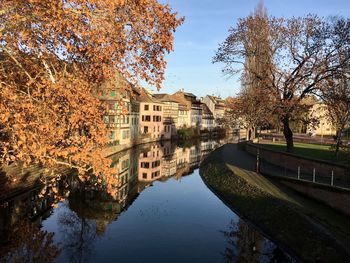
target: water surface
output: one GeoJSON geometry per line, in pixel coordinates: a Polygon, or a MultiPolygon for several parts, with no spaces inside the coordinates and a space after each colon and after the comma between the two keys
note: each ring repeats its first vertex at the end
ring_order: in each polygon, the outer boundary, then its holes
{"type": "Polygon", "coordinates": [[[3,234],[8,238],[3,238],[3,259],[9,261],[26,256],[47,255],[40,258],[59,262],[239,262],[287,262],[293,260],[254,228],[242,220],[208,189],[200,177],[197,169],[201,161],[214,149],[223,142],[208,141],[185,147],[181,147],[169,142],[161,144],[156,143],[134,148],[113,156],[114,165],[119,171],[117,175],[120,183],[115,189],[114,198],[105,192],[80,183],[73,177],[67,179],[62,195],[66,197],[53,208],[49,198],[39,198],[37,190],[23,198],[19,197],[2,208],[5,213],[1,217],[3,234]],[[15,242],[10,232],[27,220],[31,226],[23,240],[15,242]],[[40,245],[30,246],[34,236],[40,245]]]}

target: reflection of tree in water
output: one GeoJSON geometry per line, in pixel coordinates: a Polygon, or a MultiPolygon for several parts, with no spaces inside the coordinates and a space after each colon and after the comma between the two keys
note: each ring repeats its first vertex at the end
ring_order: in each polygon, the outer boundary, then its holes
{"type": "Polygon", "coordinates": [[[88,261],[88,259],[93,249],[93,245],[96,237],[96,226],[95,221],[87,219],[83,217],[79,217],[76,213],[69,209],[59,215],[59,219],[58,221],[61,233],[64,235],[61,241],[64,245],[62,249],[64,250],[70,262],[84,262],[88,261]]]}
{"type": "Polygon", "coordinates": [[[232,220],[227,230],[222,232],[226,238],[227,244],[224,254],[223,252],[225,262],[229,263],[230,262],[279,262],[284,263],[295,262],[290,256],[286,254],[278,247],[259,233],[258,231],[247,224],[247,223],[240,219],[238,222],[232,220]]]}
{"type": "Polygon", "coordinates": [[[14,225],[12,230],[9,234],[6,245],[0,248],[0,262],[12,262],[16,263],[23,262],[51,262],[59,255],[60,251],[57,246],[54,245],[53,238],[54,234],[49,232],[40,230],[40,228],[28,220],[23,220],[18,223],[14,225]]]}
{"type": "Polygon", "coordinates": [[[65,234],[61,240],[64,245],[63,249],[70,262],[87,262],[92,253],[97,236],[104,234],[106,226],[116,219],[121,210],[120,204],[116,201],[104,191],[86,190],[88,189],[79,188],[81,189],[73,191],[69,197],[69,208],[67,207],[59,216],[59,220],[58,220],[61,232],[65,234]]]}

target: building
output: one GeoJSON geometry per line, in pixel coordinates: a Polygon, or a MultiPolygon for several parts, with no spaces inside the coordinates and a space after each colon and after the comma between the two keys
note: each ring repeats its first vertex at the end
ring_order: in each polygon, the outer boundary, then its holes
{"type": "Polygon", "coordinates": [[[203,102],[204,103],[205,103],[213,114],[215,122],[215,125],[220,125],[225,116],[225,101],[219,97],[215,96],[210,96],[208,95],[204,97],[203,102]]]}
{"type": "Polygon", "coordinates": [[[201,130],[206,130],[210,131],[214,129],[215,128],[214,117],[213,113],[210,110],[207,105],[203,103],[202,105],[201,103],[202,111],[202,121],[201,130]]]}
{"type": "Polygon", "coordinates": [[[163,114],[164,104],[153,96],[145,89],[141,89],[138,98],[140,110],[140,129],[142,136],[145,136],[155,141],[155,140],[170,139],[171,137],[171,124],[164,123],[164,119],[163,114]]]}
{"type": "MultiPolygon", "coordinates": [[[[105,82],[99,90],[98,96],[101,101],[103,101],[106,106],[106,113],[103,117],[104,122],[106,123],[107,127],[110,131],[109,140],[111,144],[131,144],[131,130],[130,116],[134,119],[138,116],[138,111],[137,107],[131,107],[131,97],[132,87],[130,83],[118,73],[115,81],[111,82],[105,82]]],[[[138,121],[136,121],[132,128],[134,130],[138,130],[138,121]]]]}
{"type": "Polygon", "coordinates": [[[196,127],[200,129],[202,122],[202,108],[201,103],[194,94],[185,92],[183,91],[179,91],[172,95],[175,98],[183,101],[183,105],[184,103],[190,111],[189,121],[190,127],[196,127]]]}
{"type": "Polygon", "coordinates": [[[129,113],[130,119],[130,131],[131,143],[136,144],[140,137],[140,119],[139,121],[140,115],[140,104],[137,98],[141,94],[135,89],[133,89],[130,101],[130,109],[129,113]]]}
{"type": "Polygon", "coordinates": [[[184,97],[176,95],[170,95],[171,98],[178,103],[178,120],[176,125],[176,129],[187,128],[191,126],[191,114],[190,116],[191,110],[191,106],[187,100],[184,97]]]}
{"type": "Polygon", "coordinates": [[[324,103],[317,102],[312,105],[312,106],[309,112],[309,118],[317,120],[317,123],[314,125],[308,125],[307,129],[307,133],[314,135],[318,135],[322,136],[324,135],[328,136],[337,134],[335,129],[327,117],[327,107],[324,103]]]}
{"type": "Polygon", "coordinates": [[[171,137],[175,137],[177,135],[177,131],[179,115],[179,103],[173,98],[170,95],[166,94],[155,94],[152,96],[159,100],[163,103],[163,122],[164,126],[169,126],[170,128],[171,137]]]}

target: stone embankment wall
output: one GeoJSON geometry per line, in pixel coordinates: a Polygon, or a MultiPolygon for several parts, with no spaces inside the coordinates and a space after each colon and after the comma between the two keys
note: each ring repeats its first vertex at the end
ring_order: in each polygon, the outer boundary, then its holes
{"type": "Polygon", "coordinates": [[[331,188],[327,186],[316,185],[311,182],[307,182],[303,181],[303,182],[281,178],[276,179],[284,185],[306,196],[319,201],[346,215],[350,217],[350,190],[335,188],[331,188]]]}
{"type": "MultiPolygon", "coordinates": [[[[329,178],[333,170],[334,177],[334,181],[341,182],[348,187],[350,179],[350,167],[345,166],[310,158],[305,158],[292,154],[273,151],[250,143],[244,143],[240,147],[244,147],[247,152],[256,156],[259,149],[259,158],[262,163],[266,162],[273,166],[290,170],[297,171],[298,167],[302,167],[302,172],[312,174],[314,167],[318,177],[323,176],[329,178]]],[[[274,169],[273,171],[268,169],[263,169],[262,173],[266,176],[270,176],[284,185],[308,197],[321,202],[350,217],[350,188],[336,187],[321,183],[315,183],[311,181],[301,180],[297,179],[296,172],[294,178],[285,177],[284,174],[283,169],[274,169]],[[276,171],[281,171],[279,175],[276,171]]]]}

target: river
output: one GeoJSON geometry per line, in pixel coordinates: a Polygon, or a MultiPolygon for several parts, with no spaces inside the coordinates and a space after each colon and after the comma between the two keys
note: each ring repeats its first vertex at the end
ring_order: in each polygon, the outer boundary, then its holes
{"type": "Polygon", "coordinates": [[[63,182],[59,182],[58,193],[49,188],[37,189],[21,195],[0,206],[0,261],[11,262],[144,262],[295,262],[292,258],[255,228],[240,218],[206,187],[199,174],[198,167],[208,154],[227,141],[214,141],[210,140],[179,145],[170,142],[156,143],[139,146],[112,156],[114,161],[113,165],[118,168],[119,183],[113,198],[105,192],[79,183],[75,176],[70,176],[63,182]]]}

